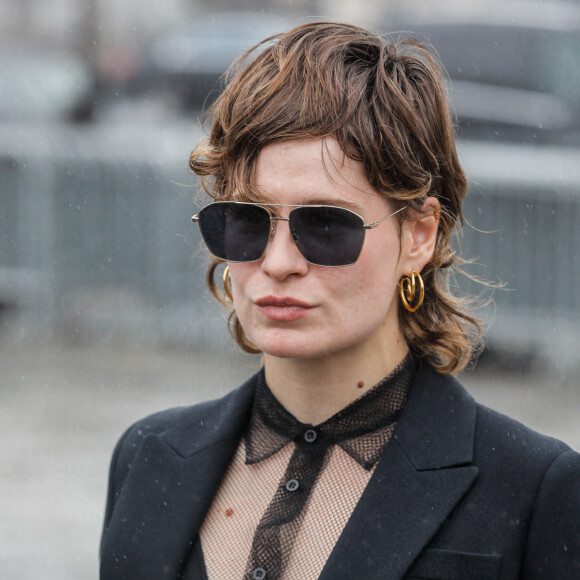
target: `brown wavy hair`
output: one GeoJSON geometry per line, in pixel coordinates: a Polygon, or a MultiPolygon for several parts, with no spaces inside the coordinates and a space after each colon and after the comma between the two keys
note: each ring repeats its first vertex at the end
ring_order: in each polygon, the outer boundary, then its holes
{"type": "MultiPolygon", "coordinates": [[[[456,152],[455,137],[440,66],[425,46],[412,38],[394,42],[355,26],[328,22],[316,22],[301,25],[287,32],[267,39],[240,57],[228,71],[225,89],[205,117],[211,121],[211,133],[191,153],[189,166],[200,177],[203,189],[214,199],[229,199],[234,192],[248,200],[260,200],[252,185],[257,156],[265,145],[282,140],[335,137],[347,156],[362,163],[368,179],[376,191],[388,198],[395,208],[406,207],[397,217],[402,221],[421,214],[426,195],[436,196],[442,206],[434,255],[422,272],[425,285],[425,303],[413,314],[400,306],[399,313],[403,335],[411,348],[429,361],[441,372],[457,373],[466,366],[480,342],[481,328],[479,320],[471,314],[468,301],[452,296],[448,280],[451,266],[460,270],[461,260],[450,247],[451,232],[463,226],[462,204],[467,192],[467,182],[456,152]]],[[[230,331],[240,346],[248,352],[260,352],[247,337],[234,311],[229,316],[230,331]]],[[[219,261],[213,260],[208,269],[207,279],[212,295],[226,304],[213,278],[219,261]]]]}

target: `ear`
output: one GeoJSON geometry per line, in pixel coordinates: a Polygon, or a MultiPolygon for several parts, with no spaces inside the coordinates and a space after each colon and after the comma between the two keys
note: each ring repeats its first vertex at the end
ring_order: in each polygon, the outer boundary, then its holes
{"type": "Polygon", "coordinates": [[[439,201],[436,197],[430,196],[425,199],[420,213],[414,220],[412,217],[403,223],[402,228],[403,241],[402,245],[401,260],[402,274],[410,274],[413,270],[420,272],[432,257],[435,247],[441,210],[439,201]]]}

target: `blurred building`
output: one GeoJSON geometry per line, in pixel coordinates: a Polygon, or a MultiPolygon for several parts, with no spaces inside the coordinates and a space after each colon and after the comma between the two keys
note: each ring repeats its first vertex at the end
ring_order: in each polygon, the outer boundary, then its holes
{"type": "MultiPolygon", "coordinates": [[[[197,184],[187,170],[187,154],[201,136],[199,107],[185,115],[166,94],[157,102],[148,95],[139,99],[114,88],[105,119],[90,123],[37,122],[28,107],[22,120],[0,118],[0,322],[12,319],[11,330],[22,334],[39,328],[76,337],[118,334],[214,344],[225,337],[219,309],[210,299],[203,282],[204,259],[199,236],[190,219],[196,208],[197,184]]],[[[579,132],[567,141],[552,139],[534,106],[521,107],[525,87],[499,87],[498,98],[491,99],[489,89],[476,100],[463,83],[460,93],[478,114],[487,109],[484,131],[475,126],[473,114],[463,126],[458,149],[472,185],[465,207],[468,223],[462,243],[464,254],[488,266],[482,277],[507,281],[508,290],[495,292],[497,315],[489,333],[490,341],[510,355],[518,351],[569,369],[579,367],[576,353],[580,345],[580,234],[576,225],[580,214],[579,132]],[[526,115],[526,131],[509,132],[495,121],[512,110],[526,115]]],[[[59,47],[82,57],[113,86],[135,76],[136,61],[162,32],[211,12],[226,12],[234,4],[225,0],[166,0],[147,3],[143,0],[0,0],[0,58],[17,45],[59,47]]],[[[429,0],[364,0],[240,0],[234,8],[277,13],[290,20],[306,15],[349,21],[388,31],[415,21],[394,18],[404,12],[426,14],[427,9],[441,11],[429,0]]],[[[17,77],[29,78],[7,54],[12,70],[0,76],[15,85],[17,77]]],[[[474,0],[452,0],[444,4],[464,12],[481,3],[474,0]]],[[[49,92],[40,88],[40,77],[32,79],[32,91],[48,101],[49,92]]],[[[539,90],[528,91],[526,103],[545,102],[539,90]]],[[[495,63],[509,63],[487,47],[480,50],[495,63]]],[[[476,46],[470,35],[453,53],[464,57],[463,46],[476,46]]],[[[78,93],[82,77],[76,75],[66,90],[78,93]]],[[[473,87],[490,89],[490,79],[476,78],[473,87]]],[[[100,94],[84,84],[92,102],[101,101],[100,94]]],[[[543,2],[521,3],[521,10],[536,8],[543,2]]],[[[471,63],[481,72],[482,57],[476,55],[471,63]]],[[[39,62],[49,50],[42,50],[31,57],[39,62]]],[[[504,45],[496,48],[500,55],[511,53],[504,45]]],[[[64,68],[53,63],[54,77],[64,68]]],[[[215,42],[206,53],[216,57],[215,42]]],[[[512,9],[519,0],[504,0],[512,9]]],[[[176,83],[168,82],[171,92],[176,93],[176,83]]],[[[461,114],[460,101],[456,100],[455,112],[461,114]]],[[[194,55],[191,61],[206,62],[194,55]]]]}

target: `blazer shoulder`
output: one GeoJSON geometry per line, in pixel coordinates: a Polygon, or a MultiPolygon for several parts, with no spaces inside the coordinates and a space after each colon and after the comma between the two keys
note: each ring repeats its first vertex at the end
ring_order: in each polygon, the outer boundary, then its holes
{"type": "Polygon", "coordinates": [[[571,579],[580,577],[580,485],[580,455],[572,450],[567,450],[557,456],[544,474],[535,502],[526,551],[524,574],[526,578],[551,578],[557,570],[558,578],[571,579]]]}
{"type": "MultiPolygon", "coordinates": [[[[175,453],[184,457],[206,449],[222,442],[229,444],[241,433],[252,404],[256,376],[222,398],[189,406],[169,409],[152,414],[136,422],[126,430],[117,443],[110,464],[107,502],[102,540],[103,546],[115,508],[124,488],[129,485],[130,473],[138,466],[148,461],[147,454],[159,444],[171,447],[175,453]]],[[[127,494],[131,496],[140,485],[138,478],[133,483],[127,494]]]]}
{"type": "Polygon", "coordinates": [[[257,374],[243,384],[224,396],[217,399],[202,402],[189,406],[171,408],[156,412],[141,419],[132,424],[122,435],[117,445],[120,453],[124,450],[130,452],[138,448],[142,440],[151,435],[175,437],[175,433],[179,434],[184,430],[191,433],[193,426],[206,427],[206,431],[228,419],[237,409],[245,408],[252,399],[257,374]]]}
{"type": "Polygon", "coordinates": [[[493,440],[501,435],[503,444],[520,450],[528,447],[532,449],[550,453],[557,454],[570,449],[567,444],[557,439],[538,432],[515,419],[479,403],[477,403],[477,432],[479,436],[493,440]]]}
{"type": "Polygon", "coordinates": [[[575,454],[566,443],[552,437],[542,434],[514,419],[480,404],[477,404],[475,439],[475,462],[481,464],[489,464],[493,463],[505,466],[504,477],[511,473],[517,472],[521,475],[534,473],[541,478],[559,456],[570,451],[575,454]]]}

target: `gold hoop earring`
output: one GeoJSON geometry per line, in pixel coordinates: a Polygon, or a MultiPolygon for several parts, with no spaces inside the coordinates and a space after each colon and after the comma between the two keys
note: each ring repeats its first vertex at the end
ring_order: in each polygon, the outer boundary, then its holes
{"type": "Polygon", "coordinates": [[[414,312],[423,304],[424,298],[424,284],[422,278],[418,272],[412,270],[410,277],[406,276],[402,277],[399,283],[400,291],[400,296],[403,306],[410,312],[414,312]],[[419,292],[417,294],[417,288],[416,281],[418,281],[419,292]]]}
{"type": "Polygon", "coordinates": [[[233,301],[233,296],[231,290],[231,278],[229,275],[229,266],[227,266],[224,270],[222,278],[223,282],[224,290],[227,297],[232,301],[233,301]]]}

